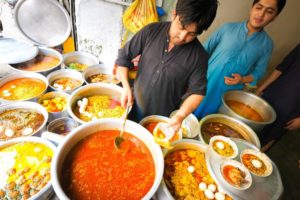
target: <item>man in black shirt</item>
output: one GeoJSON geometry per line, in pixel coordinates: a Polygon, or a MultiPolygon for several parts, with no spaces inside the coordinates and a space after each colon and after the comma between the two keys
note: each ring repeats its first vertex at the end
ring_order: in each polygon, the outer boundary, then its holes
{"type": "Polygon", "coordinates": [[[215,17],[218,3],[217,0],[178,0],[175,11],[173,11],[173,15],[172,22],[163,22],[150,24],[141,30],[120,50],[116,62],[118,66],[117,72],[123,84],[122,106],[133,104],[133,100],[135,97],[135,102],[133,112],[135,121],[139,121],[144,117],[150,115],[158,115],[169,116],[171,112],[180,107],[179,111],[171,119],[170,124],[176,132],[178,131],[184,118],[190,114],[200,103],[205,95],[206,89],[206,76],[208,57],[203,47],[196,37],[210,26],[215,17]],[[134,83],[134,97],[128,81],[128,73],[129,69],[132,65],[131,60],[138,55],[141,55],[138,66],[137,76],[134,83]]]}

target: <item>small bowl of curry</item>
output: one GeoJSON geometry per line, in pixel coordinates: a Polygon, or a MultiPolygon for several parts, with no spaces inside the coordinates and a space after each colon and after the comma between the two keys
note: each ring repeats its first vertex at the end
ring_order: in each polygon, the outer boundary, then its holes
{"type": "Polygon", "coordinates": [[[250,173],[246,167],[241,163],[237,161],[233,160],[226,160],[222,162],[220,168],[222,176],[223,177],[225,182],[229,187],[240,190],[245,190],[249,188],[251,186],[252,182],[252,178],[250,173]]]}
{"type": "Polygon", "coordinates": [[[273,169],[271,161],[266,155],[267,154],[262,153],[262,152],[251,149],[246,149],[240,153],[240,160],[249,171],[256,176],[261,177],[266,177],[270,175],[272,173],[273,169]]]}
{"type": "Polygon", "coordinates": [[[213,155],[218,158],[225,159],[231,159],[235,158],[238,154],[238,149],[236,144],[229,138],[222,136],[216,136],[212,137],[209,143],[209,148],[213,155]]]}

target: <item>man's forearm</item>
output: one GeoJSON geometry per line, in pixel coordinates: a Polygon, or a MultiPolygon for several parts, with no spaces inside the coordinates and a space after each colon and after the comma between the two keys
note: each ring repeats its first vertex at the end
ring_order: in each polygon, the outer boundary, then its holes
{"type": "Polygon", "coordinates": [[[179,110],[176,114],[178,116],[182,117],[183,119],[185,118],[197,108],[200,104],[204,97],[204,96],[196,94],[192,94],[187,98],[185,100],[182,104],[179,110]]]}
{"type": "Polygon", "coordinates": [[[117,68],[117,75],[120,80],[121,80],[123,88],[130,88],[129,81],[128,82],[128,77],[129,69],[127,67],[119,66],[117,68]]]}

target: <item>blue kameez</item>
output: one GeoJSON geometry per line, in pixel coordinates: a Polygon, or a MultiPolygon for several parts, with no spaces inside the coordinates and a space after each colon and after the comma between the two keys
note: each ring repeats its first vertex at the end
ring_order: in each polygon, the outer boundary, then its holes
{"type": "Polygon", "coordinates": [[[213,33],[211,37],[204,43],[204,47],[209,55],[207,78],[208,79],[206,95],[199,107],[198,107],[194,113],[199,119],[209,114],[216,113],[221,103],[221,98],[224,93],[229,90],[243,90],[244,84],[231,85],[226,85],[224,81],[224,76],[232,77],[233,72],[245,76],[251,74],[254,79],[251,85],[256,85],[257,81],[265,74],[268,63],[272,53],[273,45],[272,40],[264,30],[248,35],[247,22],[241,22],[239,23],[228,23],[222,26],[220,29],[213,33]]]}

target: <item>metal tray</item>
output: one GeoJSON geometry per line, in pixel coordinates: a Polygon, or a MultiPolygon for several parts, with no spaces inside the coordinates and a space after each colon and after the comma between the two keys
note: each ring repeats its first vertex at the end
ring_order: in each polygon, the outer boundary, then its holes
{"type": "MultiPolygon", "coordinates": [[[[283,192],[283,187],[282,182],[279,171],[276,165],[272,162],[273,167],[273,171],[271,175],[267,177],[258,177],[251,174],[252,178],[252,184],[249,189],[245,190],[240,190],[229,187],[223,178],[220,169],[220,165],[222,160],[216,158],[210,153],[209,146],[206,151],[206,162],[209,172],[219,186],[220,185],[233,199],[246,200],[267,200],[265,199],[274,200],[279,199],[283,192]]],[[[238,156],[234,160],[240,161],[239,154],[245,149],[253,149],[258,150],[258,148],[252,144],[240,139],[235,138],[231,138],[237,145],[239,152],[238,156]]]]}
{"type": "Polygon", "coordinates": [[[10,38],[1,38],[0,36],[0,63],[15,64],[27,61],[34,58],[38,53],[38,48],[27,42],[10,38]]]}
{"type": "Polygon", "coordinates": [[[14,16],[16,25],[20,32],[28,39],[33,43],[39,45],[43,46],[52,47],[62,44],[66,40],[70,34],[71,30],[71,21],[68,13],[57,1],[53,0],[22,0],[17,3],[14,12],[14,16]]]}

